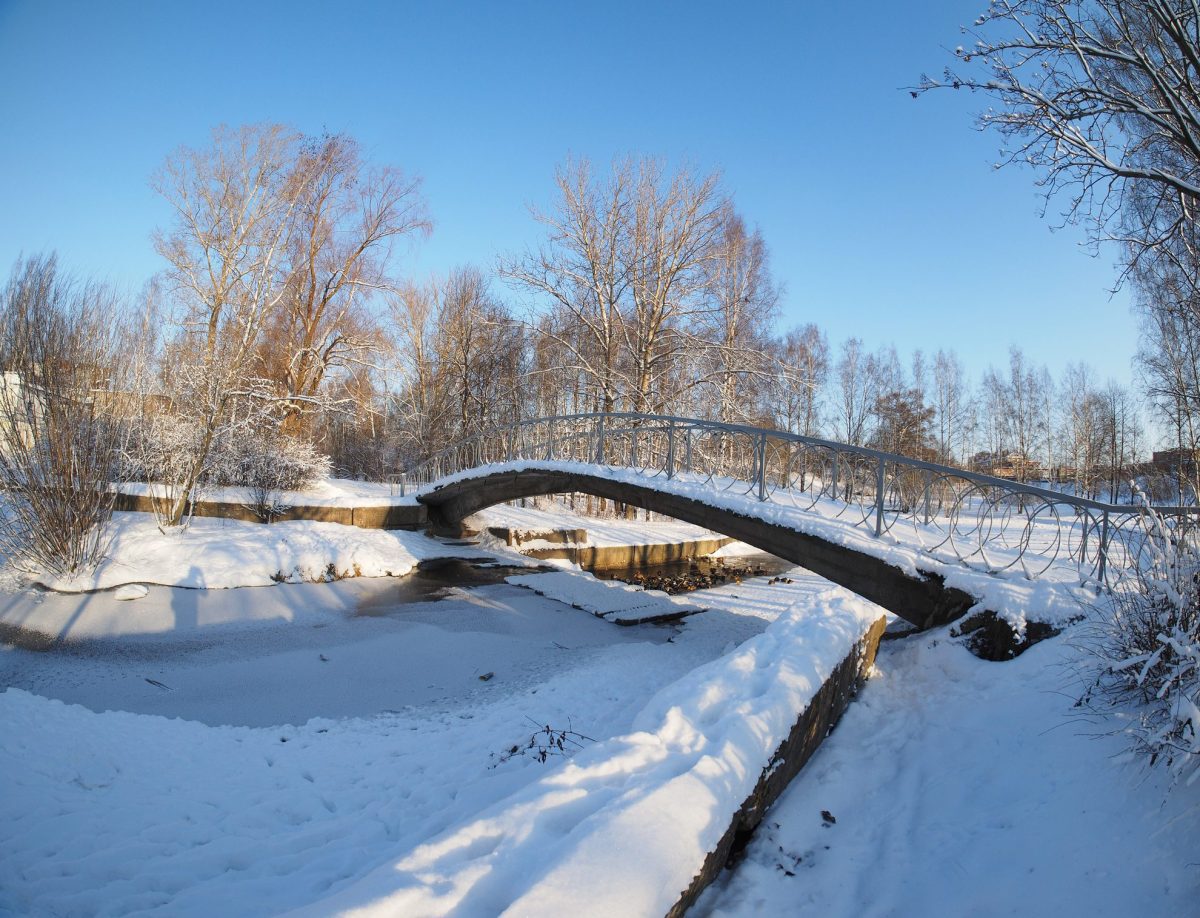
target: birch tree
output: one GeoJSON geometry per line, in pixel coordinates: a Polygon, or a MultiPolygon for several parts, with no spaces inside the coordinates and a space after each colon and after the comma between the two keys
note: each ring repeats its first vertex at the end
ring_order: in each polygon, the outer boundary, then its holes
{"type": "Polygon", "coordinates": [[[850,445],[860,446],[865,444],[868,434],[868,423],[874,403],[876,389],[873,383],[871,362],[860,339],[851,337],[843,343],[835,372],[837,387],[834,406],[836,438],[850,445]]]}
{"type": "Polygon", "coordinates": [[[540,325],[540,331],[552,338],[568,354],[573,365],[586,375],[597,392],[600,410],[613,411],[619,406],[623,389],[620,363],[624,318],[622,310],[632,284],[627,254],[629,250],[635,167],[631,160],[618,161],[606,179],[596,179],[588,159],[570,160],[554,175],[558,199],[554,211],[533,210],[534,219],[543,226],[547,238],[539,245],[514,258],[502,259],[499,273],[517,288],[534,296],[539,305],[564,315],[569,320],[540,325]]]}
{"type": "Polygon", "coordinates": [[[944,465],[966,460],[972,417],[972,405],[961,362],[954,352],[939,349],[933,360],[931,376],[931,406],[934,412],[932,429],[938,461],[944,465]]]}
{"type": "Polygon", "coordinates": [[[600,410],[661,411],[701,379],[687,370],[698,343],[696,325],[707,304],[705,296],[708,273],[729,208],[714,174],[699,177],[685,167],[669,174],[660,161],[646,158],[618,160],[606,176],[596,176],[587,160],[571,160],[556,173],[557,202],[552,212],[533,211],[547,234],[540,246],[501,261],[500,274],[514,287],[532,297],[537,317],[527,324],[551,336],[570,357],[573,368],[588,378],[600,410]],[[558,318],[546,324],[539,318],[556,313],[558,318]]]}
{"type": "Polygon", "coordinates": [[[630,359],[631,406],[635,411],[659,412],[680,392],[670,373],[693,341],[690,324],[704,307],[703,300],[710,264],[717,256],[722,230],[728,217],[728,203],[719,190],[719,175],[697,176],[685,166],[668,177],[661,162],[643,158],[637,166],[627,251],[630,303],[622,330],[625,350],[630,359]]]}
{"type": "Polygon", "coordinates": [[[761,409],[754,394],[765,389],[772,367],[768,353],[770,334],[778,304],[779,293],[770,275],[766,245],[758,231],[750,232],[741,217],[729,209],[725,215],[713,253],[705,268],[705,294],[710,302],[699,318],[701,344],[709,370],[710,383],[717,393],[715,417],[722,422],[745,422],[761,419],[761,409]]]}
{"type": "Polygon", "coordinates": [[[829,348],[827,339],[816,325],[808,325],[788,331],[774,349],[776,368],[774,404],[776,423],[782,429],[805,436],[816,437],[821,434],[821,399],[829,374],[829,348]]]}
{"type": "Polygon", "coordinates": [[[171,482],[162,519],[168,525],[180,524],[206,468],[213,442],[223,424],[235,420],[234,402],[243,402],[242,422],[249,423],[253,409],[270,401],[271,388],[256,360],[259,336],[267,320],[279,306],[286,291],[283,263],[304,179],[292,170],[298,134],[280,125],[255,125],[232,129],[221,126],[213,131],[211,145],[202,149],[182,147],[169,157],[152,184],[172,207],[174,218],[170,230],[154,234],[155,248],[167,261],[166,284],[180,308],[184,333],[170,350],[176,411],[189,422],[195,434],[177,481],[171,482]]]}
{"type": "Polygon", "coordinates": [[[358,143],[342,134],[302,140],[294,155],[291,183],[296,195],[295,216],[283,255],[285,279],[277,310],[268,318],[268,333],[260,343],[266,372],[280,384],[285,424],[294,429],[304,413],[321,404],[320,389],[332,371],[369,365],[382,343],[378,319],[370,306],[376,295],[394,285],[388,274],[393,246],[404,238],[428,234],[432,225],[419,190],[421,183],[393,167],[372,166],[364,161],[358,143]]]}

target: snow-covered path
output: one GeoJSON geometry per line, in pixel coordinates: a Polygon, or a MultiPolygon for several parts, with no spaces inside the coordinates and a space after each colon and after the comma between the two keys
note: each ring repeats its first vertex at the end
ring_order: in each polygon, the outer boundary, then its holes
{"type": "Polygon", "coordinates": [[[1138,764],[1120,764],[1121,739],[1097,735],[1112,725],[1079,720],[1073,692],[1079,655],[1067,636],[1039,644],[1012,662],[988,664],[939,632],[882,645],[875,674],[832,735],[767,816],[739,866],[708,891],[695,912],[704,916],[814,915],[822,918],[927,915],[1195,916],[1200,889],[1200,785],[1178,789],[1166,800],[1160,774],[1145,776],[1138,764]]]}

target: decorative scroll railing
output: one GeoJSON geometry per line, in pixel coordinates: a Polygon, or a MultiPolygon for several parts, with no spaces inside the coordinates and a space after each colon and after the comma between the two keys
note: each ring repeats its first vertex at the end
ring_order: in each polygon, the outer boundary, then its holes
{"type": "MultiPolygon", "coordinates": [[[[1139,507],[1103,503],[1047,489],[869,449],[772,430],[692,419],[631,413],[600,413],[544,418],[518,423],[461,442],[408,469],[401,479],[401,492],[418,492],[448,476],[483,465],[523,460],[621,467],[648,479],[661,478],[702,485],[705,491],[740,495],[849,522],[877,537],[887,535],[932,557],[993,573],[1016,569],[1030,579],[1046,574],[1054,565],[1073,564],[1082,582],[1114,586],[1144,562],[1148,547],[1139,507]]],[[[1182,539],[1195,536],[1200,507],[1156,507],[1182,539]]]]}

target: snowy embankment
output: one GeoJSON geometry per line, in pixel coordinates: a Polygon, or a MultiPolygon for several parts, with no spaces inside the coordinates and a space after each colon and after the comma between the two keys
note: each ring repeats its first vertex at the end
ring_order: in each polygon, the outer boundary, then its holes
{"type": "MultiPolygon", "coordinates": [[[[42,577],[41,584],[61,593],[108,590],[123,584],[148,584],[195,589],[222,589],[269,586],[280,583],[322,582],[348,577],[399,577],[410,573],[419,562],[448,556],[487,562],[497,553],[469,547],[447,545],[415,532],[367,529],[312,521],[283,522],[266,525],[229,520],[197,518],[185,529],[164,535],[149,514],[115,513],[112,522],[112,541],[107,558],[93,571],[68,580],[42,577]]],[[[144,595],[105,592],[73,603],[44,601],[35,607],[13,600],[0,605],[0,624],[70,638],[111,637],[123,634],[147,634],[252,622],[304,620],[304,610],[285,609],[267,597],[239,594],[222,603],[203,603],[186,623],[180,620],[181,601],[124,603],[117,600],[144,595]]],[[[506,554],[508,564],[533,564],[516,555],[506,554]]]]}
{"type": "MultiPolygon", "coordinates": [[[[812,578],[787,585],[757,580],[706,591],[707,614],[687,619],[669,644],[662,629],[621,629],[505,585],[481,589],[471,614],[456,600],[423,606],[415,631],[406,612],[398,619],[354,619],[322,628],[272,629],[261,637],[295,635],[304,646],[235,663],[218,647],[182,659],[167,638],[144,638],[111,661],[125,669],[98,682],[110,705],[124,695],[150,694],[154,707],[217,723],[241,701],[249,723],[284,709],[244,674],[292,673],[311,657],[300,677],[310,695],[323,687],[376,692],[376,716],[257,728],[218,726],[115,711],[100,713],[12,689],[0,695],[0,812],[0,913],[122,914],[145,909],[178,916],[273,914],[333,896],[381,865],[401,862],[444,833],[468,832],[487,811],[493,827],[504,826],[515,857],[552,865],[563,858],[562,833],[575,812],[551,796],[512,798],[535,781],[544,789],[579,774],[571,761],[501,755],[529,739],[539,723],[572,728],[600,742],[588,745],[587,778],[604,806],[590,825],[603,825],[619,803],[693,768],[724,787],[724,781],[703,771],[745,741],[745,757],[770,744],[763,735],[746,736],[753,725],[765,729],[802,695],[800,610],[827,606],[828,585],[812,578]],[[383,690],[390,669],[407,678],[409,645],[427,680],[449,685],[459,675],[469,693],[411,707],[383,690]],[[486,682],[436,654],[452,652],[453,642],[429,643],[433,631],[479,644],[491,640],[471,653],[496,676],[486,682]],[[571,630],[538,637],[531,601],[544,615],[568,619],[571,630]],[[743,644],[781,616],[797,619],[792,631],[776,632],[760,645],[743,644]],[[514,656],[513,632],[521,630],[533,655],[524,664],[514,656]],[[719,681],[711,687],[691,670],[713,659],[728,661],[708,673],[719,681]],[[584,633],[606,629],[618,643],[584,645],[584,633]]],[[[50,692],[97,684],[89,658],[7,651],[48,669],[44,683],[50,692]]],[[[213,594],[278,596],[367,586],[354,582],[213,594]]],[[[845,624],[846,606],[871,607],[846,593],[824,617],[845,624]]],[[[514,897],[528,886],[516,867],[506,875],[514,897]]],[[[807,650],[817,666],[820,646],[807,650]]]]}
{"type": "Polygon", "coordinates": [[[826,679],[882,613],[879,607],[832,587],[787,610],[767,630],[716,661],[697,668],[656,695],[634,720],[631,732],[585,748],[563,766],[472,819],[394,859],[343,890],[301,912],[310,915],[338,913],[420,916],[461,915],[661,915],[674,905],[717,844],[774,753],[826,679]]]}
{"type": "Polygon", "coordinates": [[[67,592],[110,588],[125,583],[145,583],[194,588],[225,588],[268,585],[280,582],[307,582],[351,576],[401,576],[410,572],[419,561],[448,555],[484,557],[484,553],[468,548],[450,548],[419,533],[396,530],[377,530],[311,521],[280,522],[267,525],[229,520],[195,518],[185,529],[164,534],[148,514],[118,513],[113,515],[112,541],[107,557],[94,571],[70,580],[53,579],[42,582],[51,589],[67,592]]]}

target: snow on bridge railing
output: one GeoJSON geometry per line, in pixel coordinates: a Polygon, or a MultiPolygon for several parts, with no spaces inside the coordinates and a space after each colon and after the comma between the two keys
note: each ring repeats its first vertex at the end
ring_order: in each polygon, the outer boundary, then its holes
{"type": "MultiPolygon", "coordinates": [[[[515,423],[463,441],[408,469],[402,477],[401,491],[421,491],[451,475],[489,464],[521,461],[580,463],[628,469],[643,477],[703,483],[707,487],[847,521],[877,537],[886,534],[933,557],[993,573],[1015,569],[1034,579],[1064,561],[1074,565],[1082,581],[1113,586],[1142,564],[1147,547],[1138,507],[1104,503],[1031,485],[861,447],[774,430],[695,419],[635,413],[594,413],[541,418],[515,423]]],[[[1199,507],[1157,507],[1181,537],[1195,538],[1199,507]]]]}

